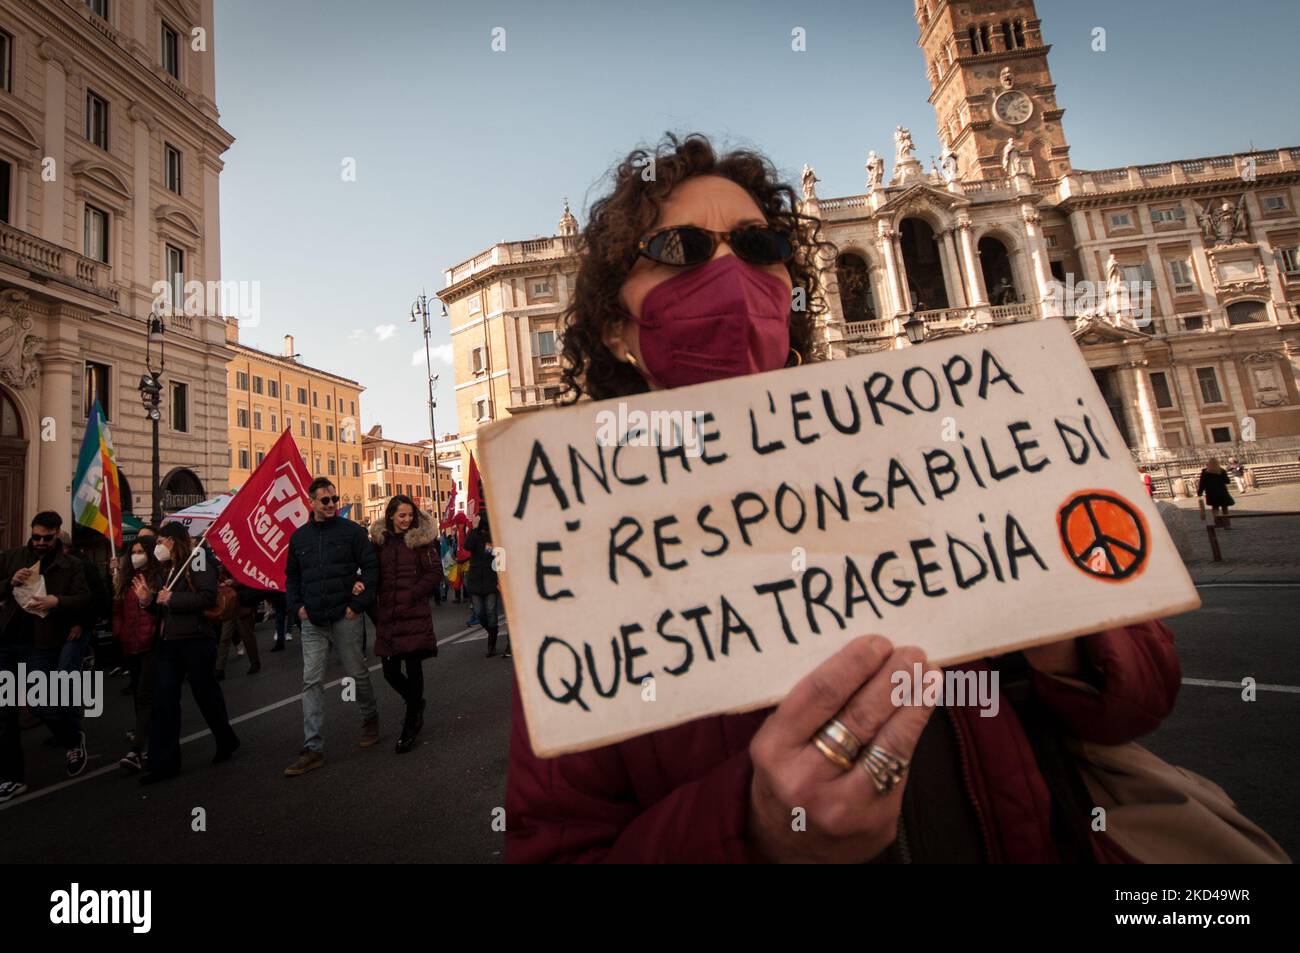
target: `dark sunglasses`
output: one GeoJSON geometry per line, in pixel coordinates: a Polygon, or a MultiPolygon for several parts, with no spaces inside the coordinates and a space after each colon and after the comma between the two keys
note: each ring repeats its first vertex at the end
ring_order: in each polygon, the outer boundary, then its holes
{"type": "Polygon", "coordinates": [[[795,255],[794,247],[787,234],[768,226],[745,226],[726,232],[718,232],[694,226],[684,225],[670,227],[642,238],[638,245],[638,253],[656,262],[676,266],[695,266],[703,264],[711,259],[719,243],[725,241],[737,257],[751,264],[766,265],[786,263],[795,255]]]}
{"type": "Polygon", "coordinates": [[[325,506],[334,505],[342,501],[340,496],[324,496],[317,499],[320,504],[325,506]]]}
{"type": "Polygon", "coordinates": [[[51,534],[47,535],[43,534],[32,533],[31,540],[34,543],[44,543],[49,542],[51,543],[58,539],[58,534],[51,534]]]}

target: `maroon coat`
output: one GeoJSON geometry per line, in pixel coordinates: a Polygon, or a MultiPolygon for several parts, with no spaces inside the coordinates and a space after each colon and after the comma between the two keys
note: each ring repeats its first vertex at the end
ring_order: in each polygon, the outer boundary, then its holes
{"type": "Polygon", "coordinates": [[[380,564],[379,587],[371,615],[376,624],[375,654],[384,657],[413,653],[425,656],[436,655],[436,640],[429,601],[444,576],[438,551],[432,544],[436,538],[430,519],[421,512],[417,524],[401,536],[388,533],[383,519],[372,525],[370,534],[380,564]]]}
{"type": "MultiPolygon", "coordinates": [[[[594,750],[542,760],[533,755],[516,688],[506,798],[508,828],[505,860],[509,862],[745,862],[755,859],[747,829],[752,768],[748,748],[751,739],[772,709],[706,718],[594,750]]],[[[952,718],[961,764],[953,764],[953,783],[962,787],[979,820],[985,853],[990,862],[1053,862],[1060,858],[1051,834],[1051,798],[1023,728],[1010,702],[1003,696],[997,716],[983,718],[974,707],[946,708],[932,716],[952,718]]],[[[1155,729],[1172,708],[1181,676],[1170,630],[1155,621],[1081,637],[1081,652],[1102,677],[1100,691],[1034,671],[1033,682],[1038,697],[1075,737],[1102,744],[1122,744],[1155,729]]],[[[1103,834],[1093,833],[1090,838],[1097,861],[1122,862],[1130,859],[1103,834]]],[[[982,662],[960,667],[978,670],[982,662]]]]}
{"type": "Polygon", "coordinates": [[[141,607],[134,593],[128,590],[124,597],[113,599],[112,632],[120,643],[124,654],[135,655],[152,649],[157,618],[145,608],[141,607]]]}

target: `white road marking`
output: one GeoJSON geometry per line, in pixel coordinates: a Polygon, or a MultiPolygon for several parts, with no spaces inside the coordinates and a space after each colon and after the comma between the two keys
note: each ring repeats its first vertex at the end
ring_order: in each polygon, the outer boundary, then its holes
{"type": "MultiPolygon", "coordinates": [[[[97,770],[84,772],[79,776],[32,791],[0,805],[0,812],[92,779],[121,771],[120,764],[114,762],[97,770]]],[[[238,716],[229,720],[232,726],[300,701],[303,693],[292,696],[238,716]]],[[[487,637],[486,631],[479,626],[466,628],[438,642],[443,647],[462,642],[476,641],[487,637]]],[[[184,745],[212,735],[208,728],[181,738],[179,744],[184,745]]],[[[341,685],[342,678],[323,684],[323,690],[341,685]]],[[[381,669],[381,664],[368,666],[368,672],[372,673],[381,669]]],[[[501,624],[500,631],[505,632],[508,626],[501,624]]]]}
{"type": "MultiPolygon", "coordinates": [[[[1182,684],[1198,687],[1227,688],[1241,690],[1244,686],[1239,682],[1190,678],[1183,678],[1182,684]]],[[[1255,688],[1260,691],[1272,691],[1295,694],[1300,694],[1300,686],[1264,684],[1256,684],[1255,688]]]]}

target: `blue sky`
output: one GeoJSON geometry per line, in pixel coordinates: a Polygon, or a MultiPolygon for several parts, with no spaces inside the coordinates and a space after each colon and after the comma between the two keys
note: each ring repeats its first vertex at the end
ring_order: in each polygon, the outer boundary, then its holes
{"type": "MultiPolygon", "coordinates": [[[[407,316],[414,297],[443,287],[443,270],[496,242],[553,234],[567,195],[581,224],[608,168],[635,145],[656,141],[664,130],[705,132],[717,143],[757,147],[795,183],[805,161],[816,167],[821,197],[861,193],[868,148],[892,161],[895,124],[909,126],[925,164],[939,149],[910,0],[691,0],[519,0],[515,2],[435,2],[411,0],[217,0],[215,39],[218,99],[223,126],[236,137],[222,176],[223,279],[260,282],[260,320],[241,340],[279,353],[283,334],[293,333],[304,362],[357,379],[364,385],[361,425],[384,424],[385,434],[410,441],[428,436],[422,337],[407,316]],[[791,51],[792,28],[806,30],[807,52],[791,51]],[[505,52],[490,48],[495,27],[505,28],[505,52]],[[355,181],[343,181],[346,159],[355,160],[355,181]]],[[[1300,144],[1300,109],[1295,108],[1294,43],[1300,32],[1300,4],[1290,0],[1038,0],[1073,165],[1084,170],[1300,144]],[[1106,29],[1106,52],[1091,50],[1095,27],[1106,29]]],[[[435,320],[435,373],[440,373],[438,433],[456,429],[447,328],[435,320]]]]}

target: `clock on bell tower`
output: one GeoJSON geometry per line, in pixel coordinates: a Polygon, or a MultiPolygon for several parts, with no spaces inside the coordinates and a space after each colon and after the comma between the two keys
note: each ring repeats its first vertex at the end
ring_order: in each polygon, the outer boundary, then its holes
{"type": "Polygon", "coordinates": [[[1069,153],[1061,121],[1064,110],[1058,107],[1046,56],[1051,48],[1043,44],[1033,0],[915,0],[920,46],[924,52],[940,139],[945,154],[955,155],[957,176],[962,179],[996,178],[1005,174],[1002,159],[1008,139],[1012,140],[1025,170],[1035,179],[1059,178],[1070,170],[1069,153]]]}

